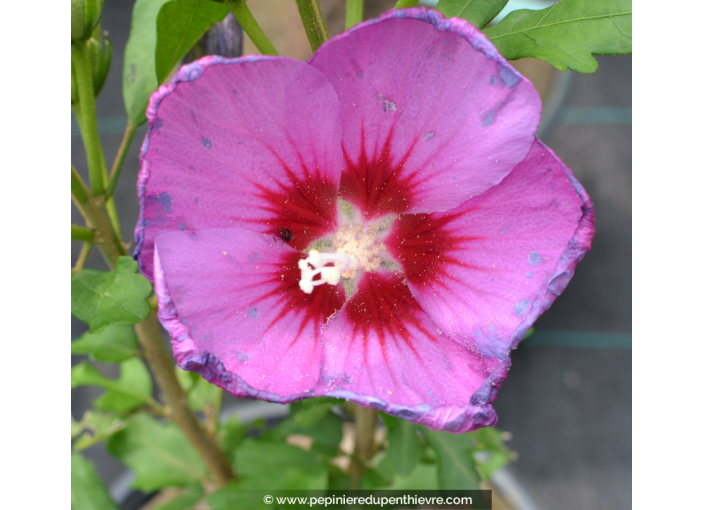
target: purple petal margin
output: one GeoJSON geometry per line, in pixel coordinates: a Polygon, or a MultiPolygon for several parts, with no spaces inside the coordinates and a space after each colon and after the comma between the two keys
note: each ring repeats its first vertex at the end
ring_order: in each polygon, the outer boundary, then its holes
{"type": "Polygon", "coordinates": [[[144,243],[144,216],[146,189],[146,184],[150,176],[149,164],[144,158],[149,148],[151,135],[154,130],[158,130],[160,127],[157,121],[157,111],[161,102],[173,92],[180,83],[193,81],[199,78],[208,67],[221,64],[240,64],[268,60],[289,60],[285,57],[261,55],[251,55],[233,59],[214,55],[209,55],[182,67],[169,84],[162,85],[152,94],[146,112],[149,125],[149,129],[140,151],[140,170],[138,175],[137,190],[140,206],[140,212],[134,233],[134,237],[136,245],[133,254],[133,259],[139,263],[140,270],[144,276],[153,281],[153,276],[146,273],[139,257],[144,243]]]}
{"type": "MultiPolygon", "coordinates": [[[[508,88],[512,88],[522,81],[531,82],[510,65],[510,64],[498,51],[485,35],[476,27],[465,20],[460,18],[446,18],[438,11],[422,7],[415,7],[403,9],[393,9],[386,12],[377,18],[357,24],[346,31],[330,39],[321,45],[321,48],[358,30],[370,25],[378,23],[388,19],[416,19],[430,23],[439,31],[450,31],[466,39],[474,49],[481,52],[489,59],[501,65],[500,73],[500,79],[508,88]]],[[[316,56],[317,51],[309,58],[308,63],[312,62],[316,56]]]]}

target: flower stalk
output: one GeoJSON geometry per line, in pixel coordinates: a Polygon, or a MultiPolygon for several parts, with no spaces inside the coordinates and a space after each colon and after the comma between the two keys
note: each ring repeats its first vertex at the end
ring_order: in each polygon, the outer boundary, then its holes
{"type": "Polygon", "coordinates": [[[298,8],[309,42],[312,52],[316,51],[320,45],[329,39],[327,28],[323,19],[319,4],[317,0],[296,0],[298,8]]]}
{"type": "Polygon", "coordinates": [[[108,184],[106,190],[106,198],[111,198],[113,194],[120,176],[121,170],[128,151],[136,133],[137,127],[130,122],[129,122],[126,129],[119,149],[111,170],[108,184]]]}
{"type": "Polygon", "coordinates": [[[72,64],[74,68],[80,108],[79,112],[81,117],[79,123],[86,152],[91,187],[93,194],[98,195],[103,194],[105,190],[105,184],[103,179],[104,157],[98,132],[93,85],[92,71],[85,43],[81,42],[71,45],[72,64]]]}
{"type": "Polygon", "coordinates": [[[229,0],[227,3],[243,30],[249,37],[261,53],[265,55],[278,55],[278,53],[266,36],[253,16],[246,4],[245,0],[229,0]]]}
{"type": "Polygon", "coordinates": [[[364,0],[346,0],[345,23],[345,30],[346,30],[359,23],[363,21],[363,14],[364,0]]]}

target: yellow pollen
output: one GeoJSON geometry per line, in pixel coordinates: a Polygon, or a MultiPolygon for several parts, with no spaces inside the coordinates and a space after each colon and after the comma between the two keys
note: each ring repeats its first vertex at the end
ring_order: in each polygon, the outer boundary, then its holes
{"type": "MultiPolygon", "coordinates": [[[[332,246],[335,254],[342,254],[353,258],[356,263],[357,269],[362,268],[366,271],[374,271],[378,269],[382,259],[377,255],[382,251],[386,249],[383,243],[376,245],[376,232],[379,226],[373,225],[368,226],[365,233],[363,226],[357,223],[349,224],[343,226],[335,235],[332,246]]],[[[356,269],[342,271],[341,276],[344,278],[354,278],[356,275],[356,269]]]]}

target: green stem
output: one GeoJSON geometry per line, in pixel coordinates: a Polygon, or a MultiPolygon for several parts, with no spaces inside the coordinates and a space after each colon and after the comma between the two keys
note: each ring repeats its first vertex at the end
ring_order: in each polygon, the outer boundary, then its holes
{"type": "Polygon", "coordinates": [[[315,52],[329,37],[327,29],[317,0],[296,0],[298,8],[309,42],[312,51],[315,52]]]}
{"type": "Polygon", "coordinates": [[[103,178],[103,168],[105,164],[101,143],[98,132],[93,85],[92,72],[89,58],[87,54],[85,43],[76,43],[71,46],[72,63],[74,67],[78,92],[81,118],[79,123],[86,153],[91,186],[94,195],[102,194],[106,188],[103,178]]]}
{"type": "Polygon", "coordinates": [[[364,0],[346,0],[345,23],[345,30],[359,23],[363,20],[363,14],[364,0]]]}
{"type": "Polygon", "coordinates": [[[377,411],[373,409],[359,406],[355,406],[354,412],[355,416],[355,436],[354,455],[350,466],[351,486],[352,489],[357,489],[358,482],[366,469],[367,462],[371,460],[376,452],[374,442],[375,434],[378,424],[378,420],[377,411]]]}
{"type": "Polygon", "coordinates": [[[244,31],[249,37],[261,53],[265,55],[278,55],[278,53],[271,43],[267,38],[263,32],[247,6],[245,0],[229,0],[227,3],[244,31]]]}
{"type": "Polygon", "coordinates": [[[87,226],[95,231],[94,241],[102,253],[109,267],[113,267],[118,257],[126,254],[126,250],[120,239],[114,231],[112,222],[109,216],[105,201],[103,196],[91,196],[90,192],[72,165],[71,167],[71,196],[72,200],[85,219],[87,226]]]}
{"type": "Polygon", "coordinates": [[[72,198],[80,210],[87,203],[90,196],[90,192],[73,165],[71,167],[71,192],[72,198]]]}
{"type": "Polygon", "coordinates": [[[72,269],[72,276],[79,271],[83,269],[86,260],[93,246],[93,242],[85,242],[82,247],[81,251],[75,265],[72,269]]]}
{"type": "Polygon", "coordinates": [[[128,151],[136,133],[137,128],[132,123],[128,123],[127,127],[123,136],[123,138],[111,171],[108,185],[106,191],[106,197],[108,198],[112,197],[118,180],[120,176],[121,170],[128,151]]]}
{"type": "Polygon", "coordinates": [[[93,229],[71,224],[71,239],[89,242],[93,241],[95,233],[93,229]]]}
{"type": "Polygon", "coordinates": [[[396,9],[412,7],[416,6],[418,4],[419,0],[398,0],[394,7],[394,9],[396,9]]]}

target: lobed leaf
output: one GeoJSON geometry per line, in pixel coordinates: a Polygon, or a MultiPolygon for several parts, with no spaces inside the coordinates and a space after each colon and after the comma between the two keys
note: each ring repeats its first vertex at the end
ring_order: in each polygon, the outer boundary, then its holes
{"type": "Polygon", "coordinates": [[[458,17],[464,19],[470,23],[481,29],[496,17],[509,1],[507,0],[440,0],[435,8],[447,18],[454,17],[458,17]]]}
{"type": "Polygon", "coordinates": [[[627,54],[632,52],[632,38],[631,31],[632,9],[630,0],[592,0],[588,2],[577,0],[562,0],[554,5],[538,11],[526,10],[518,10],[511,13],[500,22],[484,31],[486,35],[504,57],[510,60],[528,57],[538,58],[549,63],[561,71],[572,70],[584,73],[594,72],[599,65],[592,55],[627,54]]]}
{"type": "Polygon", "coordinates": [[[72,453],[71,458],[71,508],[74,510],[118,510],[118,508],[111,498],[105,485],[99,477],[91,461],[76,453],[72,453]]]}
{"type": "Polygon", "coordinates": [[[119,412],[128,410],[143,404],[151,400],[152,380],[143,362],[136,358],[122,363],[120,377],[116,380],[105,377],[93,366],[86,362],[73,366],[71,372],[71,388],[87,385],[102,387],[108,391],[94,402],[96,407],[119,412]]]}
{"type": "Polygon", "coordinates": [[[134,126],[138,126],[146,122],[146,108],[151,94],[155,91],[159,84],[157,80],[155,56],[157,41],[157,16],[161,8],[168,0],[137,0],[132,11],[132,20],[129,38],[125,48],[123,72],[123,98],[129,122],[134,126]]]}
{"type": "Polygon", "coordinates": [[[160,423],[152,417],[145,414],[139,414],[124,429],[110,437],[106,444],[108,451],[135,472],[136,476],[132,486],[146,492],[154,491],[166,486],[184,486],[198,482],[207,476],[207,469],[200,456],[179,429],[172,423],[165,425],[160,423]]]}
{"type": "Polygon", "coordinates": [[[88,324],[92,333],[112,324],[135,324],[145,319],[150,314],[150,306],[146,299],[152,292],[152,284],[138,272],[138,264],[130,257],[124,256],[118,258],[115,270],[107,272],[89,269],[83,269],[76,274],[71,283],[71,313],[88,324]]]}
{"type": "Polygon", "coordinates": [[[420,438],[418,434],[418,425],[410,421],[383,414],[382,418],[388,430],[388,441],[389,445],[386,452],[388,458],[394,468],[395,472],[403,477],[408,476],[418,463],[423,453],[423,446],[420,438]]]}
{"type": "Polygon", "coordinates": [[[438,455],[438,483],[441,490],[457,489],[462,490],[470,490],[479,489],[479,477],[471,451],[474,445],[471,434],[454,434],[446,432],[421,429],[430,445],[438,455]]]}
{"type": "Polygon", "coordinates": [[[222,20],[231,11],[227,5],[209,0],[171,0],[163,5],[157,17],[157,37],[155,58],[157,82],[161,83],[177,64],[203,35],[211,25],[222,20]]]}
{"type": "Polygon", "coordinates": [[[244,509],[265,507],[258,494],[254,500],[250,490],[325,490],[327,486],[327,475],[324,464],[316,458],[315,454],[287,444],[246,439],[236,453],[236,463],[241,481],[236,484],[230,485],[210,495],[207,500],[213,510],[229,510],[233,508],[244,509]]]}
{"type": "Polygon", "coordinates": [[[94,360],[112,363],[120,362],[139,354],[139,345],[134,331],[130,325],[110,325],[95,333],[87,332],[78,339],[71,343],[71,354],[83,354],[87,355],[94,360]]]}

